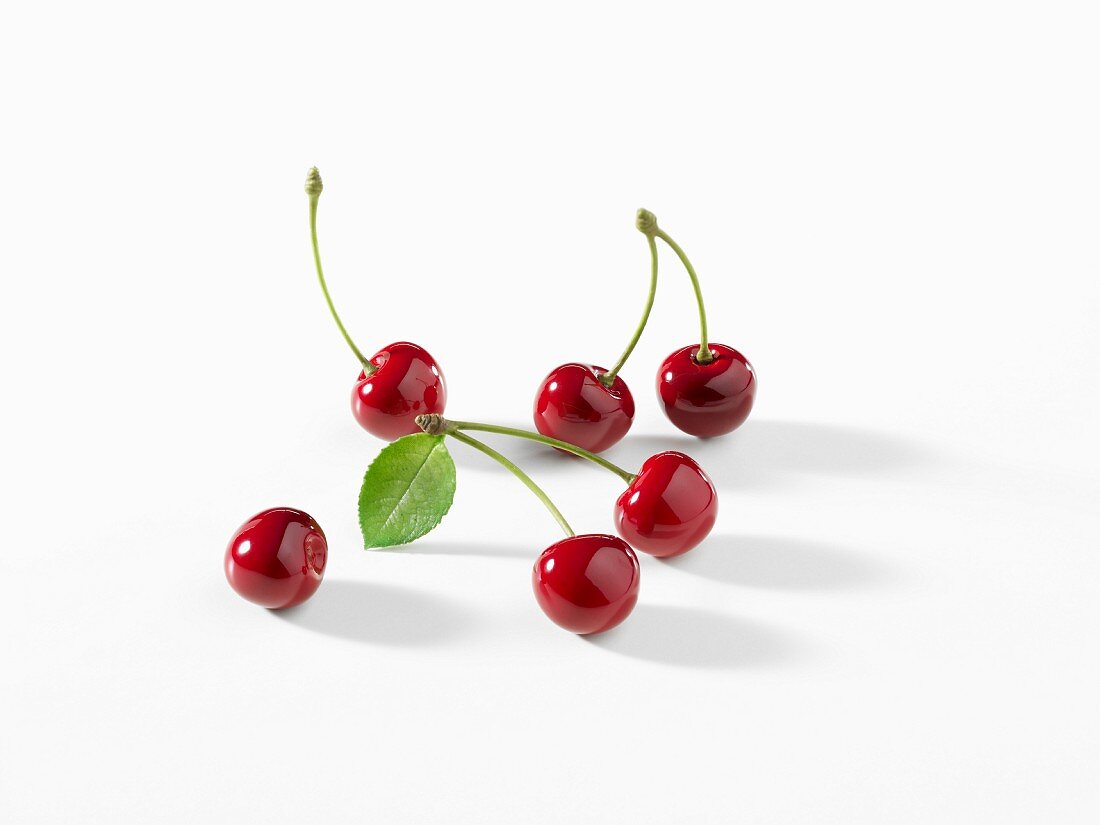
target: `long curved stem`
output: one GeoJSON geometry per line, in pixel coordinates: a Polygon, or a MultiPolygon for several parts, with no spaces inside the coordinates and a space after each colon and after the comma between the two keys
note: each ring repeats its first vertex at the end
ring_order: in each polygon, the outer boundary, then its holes
{"type": "Polygon", "coordinates": [[[309,217],[312,247],[317,276],[329,310],[334,320],[346,342],[360,362],[366,375],[370,375],[377,371],[377,367],[360,351],[348,333],[337,312],[329,292],[323,271],[320,257],[316,223],[319,196],[322,188],[320,177],[315,167],[310,172],[307,182],[306,190],[309,195],[309,217]]]}
{"type": "Polygon", "coordinates": [[[638,342],[646,326],[654,302],[658,276],[658,258],[656,244],[653,235],[647,235],[651,256],[651,275],[648,295],[641,319],[628,345],[615,365],[607,372],[599,376],[599,379],[604,386],[610,388],[613,384],[615,378],[630,356],[638,342]]]}
{"type": "Polygon", "coordinates": [[[530,440],[563,450],[593,462],[616,474],[628,484],[633,482],[635,475],[621,468],[598,455],[572,444],[545,436],[534,432],[502,426],[461,421],[447,420],[446,432],[453,434],[461,430],[468,430],[485,432],[510,436],[530,440]]]}
{"type": "Polygon", "coordinates": [[[708,345],[707,323],[704,303],[698,278],[693,266],[680,246],[665,232],[661,228],[656,228],[653,234],[663,240],[677,255],[686,269],[692,283],[698,306],[701,331],[701,343],[695,359],[700,363],[705,364],[714,360],[714,356],[708,345]]]}
{"type": "Polygon", "coordinates": [[[476,439],[456,430],[448,430],[448,434],[494,459],[511,472],[534,493],[549,511],[568,536],[575,536],[574,532],[564,517],[547,495],[533,480],[516,465],[504,456],[487,445],[476,439]]]}

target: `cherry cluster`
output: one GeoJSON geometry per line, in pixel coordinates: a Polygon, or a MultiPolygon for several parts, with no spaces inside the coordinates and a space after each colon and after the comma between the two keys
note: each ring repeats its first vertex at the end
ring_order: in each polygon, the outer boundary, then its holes
{"type": "MultiPolygon", "coordinates": [[[[363,429],[388,442],[428,437],[460,440],[501,463],[538,496],[568,535],[539,554],[532,573],[535,598],[546,615],[563,628],[579,634],[601,633],[624,621],[638,599],[640,568],[635,549],[656,557],[678,556],[698,546],[710,532],[717,517],[718,501],[714,484],[694,459],[678,451],[664,451],[648,457],[637,472],[626,471],[599,455],[624,437],[633,422],[635,399],[619,374],[646,326],[655,297],[658,268],[657,239],[671,247],[686,269],[697,299],[701,329],[700,342],[676,350],[664,360],[657,371],[657,393],[667,417],[681,430],[704,439],[729,433],[746,421],[755,399],[756,381],[752,365],[733,347],[708,342],[705,311],[698,278],[685,253],[646,210],[638,210],[636,226],[646,238],[651,252],[651,283],[641,321],[622,356],[611,370],[585,363],[566,363],[552,370],[538,388],[534,410],[535,431],[445,419],[446,385],[436,360],[423,347],[407,342],[391,343],[367,359],[354,343],[334,307],[322,268],[317,235],[317,207],[323,185],[315,167],[307,176],[310,230],[317,276],[331,316],[362,368],[351,392],[352,413],[363,429]],[[613,518],[617,534],[575,534],[551,500],[520,468],[489,446],[469,435],[472,430],[531,440],[579,456],[616,474],[626,485],[614,503],[613,518]]],[[[244,598],[271,609],[293,607],[311,597],[322,581],[329,548],[322,529],[310,515],[292,508],[271,508],[252,517],[234,535],[225,554],[224,570],[230,585],[244,598]]],[[[449,498],[433,523],[413,537],[431,529],[450,505],[449,498]]]]}

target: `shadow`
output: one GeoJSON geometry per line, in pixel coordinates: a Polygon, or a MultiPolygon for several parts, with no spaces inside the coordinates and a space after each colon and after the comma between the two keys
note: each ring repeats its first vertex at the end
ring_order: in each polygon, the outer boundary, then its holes
{"type": "Polygon", "coordinates": [[[807,657],[808,651],[785,634],[752,621],[694,608],[639,604],[630,617],[620,627],[599,636],[583,637],[593,645],[624,656],[677,666],[697,668],[749,668],[789,663],[807,657]]]}
{"type": "Polygon", "coordinates": [[[874,586],[894,578],[892,572],[876,559],[828,544],[773,536],[746,535],[742,536],[712,536],[699,548],[682,556],[663,560],[666,565],[688,573],[731,584],[753,587],[798,590],[855,590],[874,586]]]}
{"type": "Polygon", "coordinates": [[[935,458],[928,449],[903,437],[886,432],[812,423],[768,420],[750,420],[740,429],[726,436],[713,439],[698,439],[681,434],[629,436],[609,451],[608,458],[624,466],[637,466],[650,455],[661,450],[678,450],[693,455],[708,472],[737,487],[759,488],[814,474],[842,477],[896,476],[933,462],[935,458]]]}
{"type": "Polygon", "coordinates": [[[464,635],[470,624],[468,616],[449,601],[414,590],[366,582],[334,580],[326,582],[318,594],[300,606],[280,611],[272,611],[272,615],[308,630],[330,636],[368,644],[395,646],[432,646],[464,635]]]}
{"type": "Polygon", "coordinates": [[[440,556],[467,556],[506,558],[520,558],[533,562],[538,557],[538,553],[528,548],[470,542],[441,542],[420,540],[414,543],[401,547],[397,552],[405,554],[418,554],[440,556]]]}
{"type": "MultiPolygon", "coordinates": [[[[708,472],[734,487],[757,488],[774,485],[794,477],[813,474],[854,477],[899,474],[934,461],[934,456],[925,448],[900,436],[887,432],[803,422],[750,419],[743,427],[728,435],[712,439],[700,439],[679,433],[669,423],[667,435],[630,434],[603,455],[625,469],[636,470],[647,457],[662,450],[677,450],[694,456],[708,472]]],[[[532,442],[486,434],[481,434],[497,443],[507,442],[507,454],[522,467],[533,472],[571,471],[582,460],[532,442]]],[[[457,465],[490,472],[506,472],[495,463],[456,449],[452,451],[457,465]]],[[[529,424],[519,425],[530,430],[529,424]]]]}

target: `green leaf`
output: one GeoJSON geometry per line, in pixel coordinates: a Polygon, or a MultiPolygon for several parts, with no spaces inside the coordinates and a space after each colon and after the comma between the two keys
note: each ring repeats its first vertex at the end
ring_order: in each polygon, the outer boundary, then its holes
{"type": "Polygon", "coordinates": [[[444,437],[421,433],[403,437],[384,448],[371,464],[365,475],[359,497],[359,518],[366,548],[389,547],[409,543],[431,531],[438,525],[451,506],[456,486],[456,476],[454,463],[444,443],[444,437]]]}

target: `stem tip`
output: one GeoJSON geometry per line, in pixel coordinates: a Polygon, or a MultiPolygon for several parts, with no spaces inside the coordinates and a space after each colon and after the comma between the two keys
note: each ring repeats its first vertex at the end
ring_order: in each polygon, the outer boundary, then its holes
{"type": "Polygon", "coordinates": [[[415,423],[426,433],[430,435],[444,435],[447,430],[447,422],[440,414],[422,414],[415,417],[415,423]]]}
{"type": "Polygon", "coordinates": [[[643,208],[639,208],[636,214],[636,228],[644,234],[651,237],[658,231],[657,218],[653,213],[643,208]]]}
{"type": "Polygon", "coordinates": [[[314,166],[308,172],[305,184],[305,192],[311,197],[318,197],[323,190],[323,183],[318,168],[314,166]]]}

